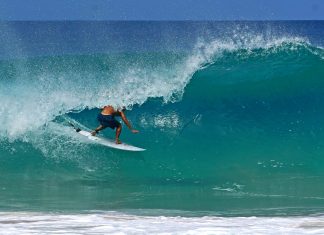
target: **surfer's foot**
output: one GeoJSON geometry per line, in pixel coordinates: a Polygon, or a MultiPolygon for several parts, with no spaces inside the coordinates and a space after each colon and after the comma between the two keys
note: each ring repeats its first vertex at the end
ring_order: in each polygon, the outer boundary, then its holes
{"type": "Polygon", "coordinates": [[[92,134],[90,135],[94,136],[98,133],[95,131],[94,131],[90,133],[92,134]]]}
{"type": "Polygon", "coordinates": [[[116,139],[116,144],[121,144],[122,142],[118,139],[116,139]]]}

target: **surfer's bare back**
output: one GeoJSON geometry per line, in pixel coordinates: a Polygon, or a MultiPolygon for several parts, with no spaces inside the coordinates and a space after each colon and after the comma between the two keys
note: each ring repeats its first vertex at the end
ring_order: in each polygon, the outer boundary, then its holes
{"type": "Polygon", "coordinates": [[[98,120],[100,124],[91,134],[94,136],[100,131],[106,128],[106,127],[110,127],[111,129],[115,129],[116,127],[116,143],[121,145],[121,140],[120,142],[119,137],[121,133],[122,127],[121,123],[116,120],[115,118],[116,116],[120,116],[124,122],[131,131],[133,133],[137,133],[140,131],[133,129],[133,128],[130,123],[127,119],[125,113],[124,114],[125,108],[115,110],[112,106],[108,105],[104,107],[103,106],[101,113],[98,114],[97,119],[98,120]]]}

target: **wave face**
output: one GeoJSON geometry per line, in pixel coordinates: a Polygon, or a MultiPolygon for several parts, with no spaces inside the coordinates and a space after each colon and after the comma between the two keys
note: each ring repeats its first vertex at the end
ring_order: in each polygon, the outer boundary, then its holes
{"type": "MultiPolygon", "coordinates": [[[[189,23],[181,22],[70,22],[52,23],[21,22],[17,23],[1,23],[2,58],[0,62],[0,166],[2,174],[0,181],[2,188],[0,208],[12,210],[87,210],[156,209],[189,211],[193,213],[204,211],[214,214],[238,215],[305,214],[320,212],[324,204],[324,191],[321,187],[324,167],[323,150],[324,51],[321,40],[324,31],[322,22],[193,22],[189,23]],[[133,136],[124,126],[121,140],[148,149],[139,154],[118,151],[92,144],[77,135],[66,123],[66,119],[72,120],[81,126],[92,129],[97,126],[96,117],[100,107],[107,104],[128,107],[127,116],[141,133],[133,136]]],[[[112,138],[114,133],[107,129],[101,135],[112,138]]]]}

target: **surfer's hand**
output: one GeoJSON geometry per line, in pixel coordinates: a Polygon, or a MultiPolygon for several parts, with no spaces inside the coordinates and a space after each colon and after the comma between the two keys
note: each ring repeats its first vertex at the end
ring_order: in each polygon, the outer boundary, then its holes
{"type": "Polygon", "coordinates": [[[134,129],[132,129],[131,132],[135,134],[135,133],[139,133],[139,131],[134,129]]]}

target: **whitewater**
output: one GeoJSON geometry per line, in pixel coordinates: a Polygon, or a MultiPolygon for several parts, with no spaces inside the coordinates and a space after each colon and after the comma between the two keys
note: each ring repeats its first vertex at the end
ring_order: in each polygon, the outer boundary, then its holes
{"type": "MultiPolygon", "coordinates": [[[[45,233],[174,234],[206,234],[251,233],[273,234],[273,226],[282,233],[321,234],[324,193],[322,188],[324,163],[323,159],[324,95],[324,25],[323,21],[273,22],[0,22],[0,167],[2,174],[0,178],[0,228],[11,234],[45,233]],[[127,108],[126,115],[140,134],[132,135],[124,126],[121,140],[148,150],[142,153],[127,153],[94,144],[76,134],[65,120],[70,120],[86,130],[94,129],[98,125],[96,117],[101,107],[108,104],[127,108]]],[[[104,130],[101,136],[113,139],[114,131],[104,130]]]]}

